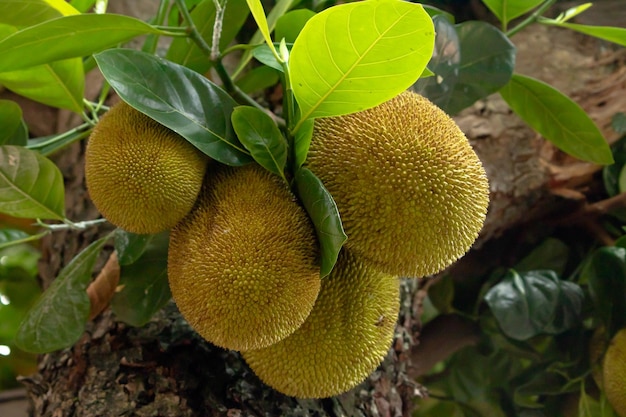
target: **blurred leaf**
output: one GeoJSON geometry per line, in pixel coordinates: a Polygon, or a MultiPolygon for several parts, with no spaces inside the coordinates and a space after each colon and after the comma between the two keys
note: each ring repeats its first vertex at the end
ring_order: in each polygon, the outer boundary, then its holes
{"type": "Polygon", "coordinates": [[[22,117],[22,111],[19,105],[13,101],[9,100],[0,100],[0,145],[15,145],[22,146],[26,145],[28,137],[22,117]]]}
{"type": "Polygon", "coordinates": [[[619,417],[615,412],[608,401],[605,394],[602,392],[599,393],[599,400],[593,397],[582,390],[581,389],[578,407],[578,417],[619,417]]]}
{"type": "Polygon", "coordinates": [[[275,30],[275,40],[280,42],[284,38],[287,43],[294,43],[299,34],[308,20],[317,14],[309,9],[298,9],[286,13],[277,20],[275,30]]]}
{"type": "Polygon", "coordinates": [[[428,296],[434,307],[442,314],[446,314],[454,312],[453,302],[455,289],[454,288],[454,283],[452,277],[448,275],[444,275],[435,282],[428,290],[428,296]]]}
{"type": "Polygon", "coordinates": [[[454,15],[438,8],[434,7],[433,6],[424,4],[423,6],[426,12],[432,17],[436,16],[441,15],[446,18],[449,22],[454,23],[455,21],[454,15]]]}
{"type": "Polygon", "coordinates": [[[119,285],[122,291],[117,291],[111,302],[111,307],[120,320],[134,326],[142,326],[150,320],[154,313],[164,306],[171,298],[167,277],[167,265],[168,233],[160,233],[151,239],[142,255],[131,264],[122,266],[119,285]]]}
{"type": "Polygon", "coordinates": [[[321,258],[321,277],[327,276],[332,270],[335,264],[340,250],[347,237],[344,232],[337,207],[332,197],[319,179],[311,171],[306,168],[301,168],[296,172],[295,179],[299,198],[312,221],[315,227],[320,246],[321,258]]]}
{"type": "Polygon", "coordinates": [[[19,327],[22,316],[17,308],[10,304],[6,305],[0,303],[0,345],[6,345],[12,342],[19,327]]]}
{"type": "Polygon", "coordinates": [[[526,272],[534,270],[552,270],[560,277],[563,273],[567,263],[570,250],[568,246],[560,240],[555,238],[547,238],[533,249],[532,252],[519,262],[514,268],[517,272],[526,272]]]}
{"type": "Polygon", "coordinates": [[[271,117],[261,110],[250,106],[237,106],[231,115],[233,127],[240,141],[250,153],[257,163],[269,171],[281,177],[287,183],[284,172],[287,159],[287,143],[274,121],[271,117]]]}
{"type": "Polygon", "coordinates": [[[373,107],[398,95],[418,79],[432,54],[434,31],[431,19],[421,5],[395,0],[369,0],[371,1],[342,4],[325,10],[309,20],[294,44],[289,62],[293,91],[301,110],[301,123],[308,118],[335,116],[351,113],[373,107]]]}
{"type": "Polygon", "coordinates": [[[610,149],[600,130],[581,107],[569,98],[547,84],[532,78],[516,74],[506,86],[500,90],[500,94],[516,114],[520,116],[525,122],[560,149],[577,158],[594,163],[606,165],[614,162],[610,149]]]}
{"type": "Polygon", "coordinates": [[[22,323],[15,338],[16,345],[26,351],[36,353],[44,353],[49,352],[70,346],[82,335],[90,310],[90,302],[86,292],[93,268],[99,253],[109,237],[107,236],[92,243],[73,259],[61,272],[39,299],[22,323]]]}
{"type": "Polygon", "coordinates": [[[64,220],[64,182],[61,172],[53,162],[33,151],[17,146],[5,145],[0,147],[0,211],[16,217],[64,220]]]}
{"type": "Polygon", "coordinates": [[[617,113],[612,117],[611,126],[615,132],[616,132],[623,135],[626,134],[626,113],[620,112],[618,113],[617,113]]]}
{"type": "Polygon", "coordinates": [[[17,229],[0,229],[0,247],[5,244],[10,242],[27,238],[29,234],[17,229]]]}
{"type": "Polygon", "coordinates": [[[614,335],[618,330],[626,326],[626,249],[619,247],[602,247],[591,254],[581,272],[581,279],[588,282],[590,294],[598,317],[609,331],[610,336],[614,335]]]}
{"type": "Polygon", "coordinates": [[[70,3],[77,10],[82,13],[84,13],[88,11],[96,2],[96,0],[71,0],[70,3]]]}
{"type": "Polygon", "coordinates": [[[295,165],[294,169],[297,170],[303,165],[305,161],[311,144],[314,127],[314,119],[310,119],[302,123],[302,127],[297,131],[294,139],[295,153],[295,165]]]}
{"type": "Polygon", "coordinates": [[[491,288],[486,295],[485,299],[502,330],[508,336],[517,340],[526,340],[540,334],[558,334],[580,323],[580,316],[582,309],[583,293],[579,286],[571,282],[560,280],[553,271],[529,271],[522,274],[510,269],[506,277],[498,284],[491,288]]]}
{"type": "Polygon", "coordinates": [[[512,20],[530,11],[541,4],[544,0],[483,0],[483,2],[505,26],[512,20]]]}
{"type": "Polygon", "coordinates": [[[563,12],[559,14],[555,20],[560,22],[564,22],[571,19],[576,16],[582,13],[588,9],[594,4],[591,3],[585,3],[570,8],[563,12]]]}
{"type": "Polygon", "coordinates": [[[615,162],[613,164],[605,166],[602,171],[604,186],[609,196],[612,197],[620,193],[618,183],[620,174],[626,162],[626,137],[623,137],[611,146],[611,151],[615,162]]]}
{"type": "Polygon", "coordinates": [[[626,28],[602,26],[594,26],[561,22],[553,19],[542,18],[538,21],[543,24],[565,28],[572,30],[591,36],[611,42],[615,43],[621,46],[626,46],[626,28]]]}
{"type": "Polygon", "coordinates": [[[16,279],[31,278],[35,277],[38,271],[38,262],[40,257],[40,253],[37,249],[30,245],[25,244],[21,244],[1,249],[0,256],[3,260],[0,264],[0,280],[5,279],[12,280],[16,279]],[[19,273],[15,274],[17,269],[21,270],[24,274],[19,273]]]}
{"type": "Polygon", "coordinates": [[[114,237],[114,245],[118,255],[118,261],[121,266],[129,265],[132,264],[143,255],[148,246],[157,235],[151,234],[137,234],[126,231],[122,229],[116,229],[114,237]]]}
{"type": "Polygon", "coordinates": [[[435,16],[433,20],[436,28],[435,49],[433,56],[428,65],[434,76],[418,80],[412,88],[431,100],[449,114],[455,114],[479,100],[497,91],[508,83],[511,78],[515,64],[516,49],[507,36],[492,25],[485,22],[471,21],[453,25],[442,16],[435,16]],[[483,46],[489,44],[489,49],[483,46]]]}
{"type": "Polygon", "coordinates": [[[30,26],[44,21],[64,16],[77,14],[80,12],[63,0],[2,0],[0,3],[0,23],[22,27],[30,26]]]}
{"type": "Polygon", "coordinates": [[[256,67],[245,74],[236,82],[236,85],[245,93],[249,94],[254,92],[261,91],[269,87],[276,85],[280,80],[278,72],[273,68],[264,65],[256,67]]]}
{"type": "Polygon", "coordinates": [[[544,363],[539,363],[526,370],[523,376],[527,380],[519,382],[514,391],[514,398],[515,404],[522,407],[535,408],[543,408],[545,400],[541,396],[550,395],[556,395],[564,393],[562,388],[566,385],[566,380],[563,376],[553,372],[547,372],[544,363]]]}
{"type": "Polygon", "coordinates": [[[199,74],[187,68],[142,52],[126,49],[111,49],[95,55],[96,60],[104,76],[124,101],[185,138],[203,152],[212,158],[227,165],[244,165],[252,160],[248,152],[237,139],[232,128],[230,117],[236,102],[223,90],[199,74]]]}
{"type": "Polygon", "coordinates": [[[130,40],[137,36],[150,33],[163,34],[160,30],[156,29],[140,20],[128,16],[109,14],[82,14],[62,17],[44,22],[37,25],[29,27],[3,39],[0,43],[0,54],[3,58],[0,62],[0,72],[13,71],[64,59],[87,56],[102,50],[130,40]],[[28,54],[23,53],[28,49],[28,54]]]}
{"type": "MultiPolygon", "coordinates": [[[[166,55],[166,59],[182,65],[202,74],[207,72],[213,65],[213,64],[203,51],[189,38],[174,38],[166,55]]],[[[227,0],[219,42],[220,48],[222,52],[234,38],[241,28],[248,16],[249,12],[245,0],[227,0]]],[[[216,13],[213,0],[203,0],[191,10],[191,16],[193,21],[204,40],[211,46],[216,13]]]]}

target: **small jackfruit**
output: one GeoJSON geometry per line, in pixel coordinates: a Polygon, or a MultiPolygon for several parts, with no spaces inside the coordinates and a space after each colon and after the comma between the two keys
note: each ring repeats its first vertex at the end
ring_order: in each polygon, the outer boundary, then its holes
{"type": "Polygon", "coordinates": [[[215,345],[234,350],[258,349],[277,342],[295,331],[309,315],[320,289],[319,249],[314,229],[306,213],[281,179],[257,165],[250,165],[242,168],[218,167],[210,172],[211,182],[203,190],[195,209],[171,231],[168,258],[168,278],[173,297],[182,315],[201,336],[215,345]]]}
{"type": "Polygon", "coordinates": [[[603,388],[609,402],[617,414],[621,417],[626,417],[626,328],[619,331],[612,339],[606,351],[603,362],[603,388]]]}
{"type": "Polygon", "coordinates": [[[348,238],[344,245],[379,270],[395,275],[419,277],[438,272],[459,258],[470,248],[482,226],[486,215],[489,194],[487,177],[479,159],[462,132],[452,119],[428,100],[412,92],[406,92],[374,108],[345,116],[316,119],[311,146],[306,164],[322,181],[335,200],[348,238]]]}
{"type": "Polygon", "coordinates": [[[105,218],[117,226],[134,233],[142,234],[157,233],[171,228],[191,210],[199,193],[208,162],[208,158],[182,137],[125,103],[121,102],[109,110],[95,127],[89,139],[86,152],[85,171],[87,186],[92,201],[105,218]]]}
{"type": "Polygon", "coordinates": [[[391,346],[399,308],[399,283],[398,279],[370,268],[344,250],[340,254],[338,261],[330,275],[323,279],[319,296],[309,317],[300,328],[284,340],[263,349],[243,352],[243,357],[254,372],[261,380],[273,388],[287,395],[303,398],[321,398],[333,396],[351,389],[363,381],[381,362],[391,346]]]}

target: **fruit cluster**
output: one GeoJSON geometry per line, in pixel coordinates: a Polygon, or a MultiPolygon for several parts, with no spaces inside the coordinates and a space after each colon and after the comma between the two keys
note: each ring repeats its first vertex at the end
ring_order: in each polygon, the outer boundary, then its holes
{"type": "Polygon", "coordinates": [[[380,363],[391,345],[399,307],[399,276],[420,277],[438,272],[466,253],[482,228],[488,205],[488,183],[483,167],[460,129],[444,112],[418,94],[406,92],[374,108],[350,115],[316,120],[312,141],[305,166],[319,177],[336,202],[348,239],[330,276],[320,279],[320,251],[313,224],[288,185],[279,177],[254,164],[243,167],[229,167],[210,161],[185,140],[123,102],[105,115],[92,134],[87,150],[86,179],[92,200],[105,217],[118,226],[135,233],[152,233],[171,228],[168,262],[168,278],[174,299],[182,314],[203,338],[221,347],[240,351],[251,368],[265,383],[288,395],[309,398],[329,397],[350,389],[367,377],[380,363]]]}

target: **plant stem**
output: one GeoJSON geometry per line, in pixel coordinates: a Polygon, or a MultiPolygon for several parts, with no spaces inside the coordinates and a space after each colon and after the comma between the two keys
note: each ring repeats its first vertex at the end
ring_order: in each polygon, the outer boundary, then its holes
{"type": "Polygon", "coordinates": [[[180,12],[187,23],[188,26],[187,31],[188,36],[193,40],[202,52],[206,55],[210,57],[212,53],[211,47],[209,46],[201,35],[194,23],[187,8],[184,0],[176,0],[176,3],[180,12]]]}
{"type": "MultiPolygon", "coordinates": [[[[156,53],[160,36],[156,34],[152,34],[147,36],[142,49],[145,52],[152,54],[156,53]]],[[[154,18],[153,22],[158,25],[161,25],[164,21],[167,15],[167,7],[169,4],[169,0],[160,0],[159,7],[156,15],[154,18]]]]}
{"type": "Polygon", "coordinates": [[[506,31],[506,35],[510,38],[515,34],[531,24],[535,23],[542,14],[556,2],[556,0],[546,0],[537,10],[528,17],[507,32],[506,31]]]}
{"type": "Polygon", "coordinates": [[[219,47],[221,35],[223,28],[223,22],[224,16],[227,0],[224,0],[223,4],[221,4],[220,0],[213,0],[216,10],[216,15],[213,29],[212,42],[212,49],[210,59],[214,62],[218,61],[221,57],[219,47]]]}
{"type": "Polygon", "coordinates": [[[64,223],[60,224],[47,224],[42,222],[38,220],[37,223],[40,226],[51,231],[66,230],[76,230],[81,231],[93,226],[95,226],[107,222],[107,220],[103,218],[100,219],[90,220],[78,222],[74,223],[67,219],[64,219],[64,223]]]}

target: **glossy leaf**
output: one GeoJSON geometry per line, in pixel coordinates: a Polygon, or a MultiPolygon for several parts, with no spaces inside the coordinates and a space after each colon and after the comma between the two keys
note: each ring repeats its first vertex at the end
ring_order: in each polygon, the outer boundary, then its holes
{"type": "MultiPolygon", "coordinates": [[[[166,59],[182,65],[200,73],[205,73],[214,65],[203,51],[190,38],[175,38],[172,43],[167,52],[166,59]]],[[[245,0],[228,0],[224,13],[222,28],[220,35],[220,51],[223,51],[238,33],[248,16],[249,12],[245,0]]],[[[203,0],[191,10],[191,17],[199,32],[208,45],[212,45],[213,30],[215,21],[216,10],[213,0],[203,0]]]]}
{"type": "Polygon", "coordinates": [[[603,26],[594,26],[561,22],[551,19],[541,19],[540,22],[547,25],[555,26],[570,29],[584,34],[615,43],[621,46],[626,46],[626,28],[603,26]]]}
{"type": "Polygon", "coordinates": [[[259,66],[244,74],[235,84],[245,93],[249,94],[253,92],[260,91],[275,85],[281,80],[276,70],[267,66],[259,66]]]}
{"type": "Polygon", "coordinates": [[[121,266],[129,265],[133,263],[142,256],[148,246],[157,235],[151,234],[137,234],[126,231],[122,229],[117,229],[115,232],[114,241],[115,249],[118,255],[118,261],[121,266]]]}
{"type": "Polygon", "coordinates": [[[314,127],[314,119],[308,119],[303,123],[301,128],[297,131],[294,139],[295,153],[295,170],[299,169],[304,163],[306,160],[308,152],[312,139],[314,127]]]}
{"type": "Polygon", "coordinates": [[[371,0],[334,6],[318,14],[309,20],[295,42],[292,50],[289,64],[293,90],[301,111],[301,122],[309,118],[335,116],[355,112],[373,107],[398,95],[418,79],[432,54],[434,41],[434,30],[431,19],[421,5],[397,0],[371,0]]]}
{"type": "Polygon", "coordinates": [[[626,249],[619,247],[602,247],[594,252],[584,265],[580,278],[589,284],[589,291],[598,317],[609,331],[611,335],[626,325],[626,249]]]}
{"type": "Polygon", "coordinates": [[[583,160],[605,165],[613,163],[613,158],[609,147],[597,126],[579,105],[552,87],[538,80],[516,74],[511,80],[500,92],[504,99],[512,109],[516,113],[529,125],[560,149],[573,156],[583,160]]]}
{"type": "Polygon", "coordinates": [[[5,145],[0,147],[0,212],[16,217],[64,220],[64,184],[61,172],[53,162],[33,151],[17,146],[5,145]]]}
{"type": "Polygon", "coordinates": [[[2,0],[0,3],[0,23],[6,24],[19,27],[26,27],[48,20],[64,16],[77,14],[80,12],[63,0],[2,0]]]}
{"type": "Polygon", "coordinates": [[[509,337],[516,340],[526,340],[540,334],[558,334],[580,323],[583,299],[583,293],[580,287],[572,282],[560,280],[554,272],[549,270],[531,271],[521,273],[511,270],[502,281],[490,289],[486,294],[485,299],[502,330],[509,337]]]}
{"type": "Polygon", "coordinates": [[[330,194],[319,179],[308,168],[300,168],[295,175],[295,180],[299,198],[312,221],[315,227],[321,251],[321,277],[325,277],[332,271],[343,243],[347,240],[336,204],[330,194]]]}
{"type": "Polygon", "coordinates": [[[277,20],[275,30],[275,37],[276,41],[280,41],[284,38],[286,43],[294,43],[296,39],[308,20],[317,14],[309,9],[298,9],[286,13],[277,20]]]}
{"type": "Polygon", "coordinates": [[[152,33],[159,34],[163,33],[140,20],[128,16],[109,14],[82,14],[62,17],[44,22],[37,25],[29,27],[3,39],[0,43],[0,54],[3,58],[0,62],[0,72],[12,71],[69,58],[86,56],[102,50],[130,40],[137,36],[152,33]]]}
{"type": "Polygon", "coordinates": [[[160,233],[150,240],[142,255],[131,264],[127,265],[122,265],[119,286],[121,290],[116,293],[111,302],[111,306],[114,312],[119,319],[133,326],[141,326],[148,322],[155,312],[164,306],[171,298],[167,277],[167,259],[168,233],[160,233]]]}
{"type": "Polygon", "coordinates": [[[505,26],[512,20],[530,11],[540,5],[545,0],[482,0],[491,11],[505,26]]]}
{"type": "Polygon", "coordinates": [[[90,310],[90,302],[86,292],[86,288],[91,279],[91,274],[98,256],[108,237],[104,237],[92,243],[78,255],[65,267],[61,271],[59,275],[52,283],[29,312],[19,328],[15,341],[16,345],[26,351],[37,353],[45,353],[71,346],[82,335],[90,310]]]}
{"type": "Polygon", "coordinates": [[[236,103],[226,92],[199,74],[182,66],[142,52],[126,49],[111,49],[95,55],[96,60],[104,76],[124,101],[182,136],[211,158],[228,165],[244,165],[252,160],[249,153],[237,139],[232,128],[230,117],[236,103]]]}
{"type": "Polygon", "coordinates": [[[260,0],[246,0],[249,8],[258,27],[260,32],[264,39],[267,44],[273,49],[273,45],[267,20],[262,4],[260,0]]]}
{"type": "Polygon", "coordinates": [[[515,65],[516,49],[505,34],[492,25],[484,22],[474,21],[453,25],[443,16],[435,16],[433,20],[436,28],[435,50],[432,58],[428,65],[435,76],[421,79],[413,86],[414,90],[427,97],[447,113],[455,114],[479,100],[497,91],[509,82],[515,65]],[[489,44],[489,49],[483,46],[489,44]]]}
{"type": "Polygon", "coordinates": [[[25,129],[25,125],[22,119],[22,111],[19,105],[13,101],[9,100],[0,100],[0,145],[17,145],[22,146],[26,145],[28,138],[27,132],[25,129]]]}
{"type": "Polygon", "coordinates": [[[284,172],[287,159],[287,143],[274,121],[271,117],[261,110],[250,106],[240,106],[235,108],[232,114],[232,123],[235,131],[240,141],[248,150],[257,163],[269,171],[281,177],[287,182],[284,172]]]}

